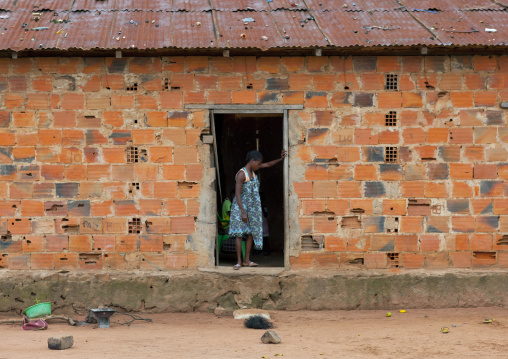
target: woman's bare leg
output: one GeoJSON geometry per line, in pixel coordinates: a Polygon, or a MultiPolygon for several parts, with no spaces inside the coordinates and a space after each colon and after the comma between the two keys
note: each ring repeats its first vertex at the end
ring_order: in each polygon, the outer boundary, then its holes
{"type": "MultiPolygon", "coordinates": [[[[241,265],[242,263],[242,239],[241,237],[237,237],[236,240],[236,248],[237,260],[237,264],[241,265]]],[[[248,257],[247,253],[246,256],[247,257],[248,257]]]]}
{"type": "Polygon", "coordinates": [[[250,263],[250,254],[252,247],[253,242],[253,238],[251,234],[250,234],[247,236],[246,245],[245,257],[243,263],[247,263],[246,264],[250,263]]]}

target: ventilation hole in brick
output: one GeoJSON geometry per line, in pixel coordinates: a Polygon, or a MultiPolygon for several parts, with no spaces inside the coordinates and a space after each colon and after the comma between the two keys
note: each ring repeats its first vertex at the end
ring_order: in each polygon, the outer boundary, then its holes
{"type": "Polygon", "coordinates": [[[27,240],[27,244],[31,244],[32,242],[29,240],[27,240]]]}
{"type": "Polygon", "coordinates": [[[361,208],[354,208],[350,210],[351,213],[360,214],[366,213],[365,212],[365,210],[361,208]]]}
{"type": "Polygon", "coordinates": [[[78,204],[77,208],[78,207],[84,207],[84,204],[78,204]]]}
{"type": "Polygon", "coordinates": [[[385,81],[385,89],[388,90],[398,90],[398,75],[396,74],[386,74],[385,81]]]}
{"type": "Polygon", "coordinates": [[[395,111],[389,111],[389,113],[385,115],[385,126],[391,126],[389,127],[397,126],[397,112],[395,111]]]}
{"type": "Polygon", "coordinates": [[[65,261],[69,259],[65,257],[61,257],[60,259],[61,261],[65,261]]]}
{"type": "MultiPolygon", "coordinates": [[[[327,210],[325,211],[317,211],[313,212],[313,215],[316,215],[335,216],[335,213],[332,211],[327,210]]],[[[330,217],[329,220],[333,220],[334,218],[335,217],[330,217]]]]}
{"type": "Polygon", "coordinates": [[[172,90],[180,90],[180,87],[176,86],[172,86],[171,89],[172,90]]]}
{"type": "Polygon", "coordinates": [[[438,98],[441,98],[447,95],[447,92],[441,91],[443,92],[439,92],[438,94],[438,98]]]}
{"type": "Polygon", "coordinates": [[[97,118],[95,116],[91,115],[85,115],[85,117],[84,115],[85,119],[92,119],[97,118]]]}
{"type": "Polygon", "coordinates": [[[4,234],[6,235],[1,235],[0,237],[0,241],[11,241],[12,239],[12,235],[10,234],[4,234]]]}
{"type": "Polygon", "coordinates": [[[107,258],[110,256],[108,254],[104,254],[104,257],[107,258]]]}
{"type": "Polygon", "coordinates": [[[322,248],[322,245],[317,241],[318,237],[319,237],[319,239],[323,240],[322,236],[315,236],[308,235],[306,236],[302,236],[301,239],[301,250],[304,251],[308,251],[317,250],[322,248]]]}
{"type": "Polygon", "coordinates": [[[356,258],[354,259],[349,261],[349,264],[356,265],[363,265],[364,263],[364,258],[356,258]]]}
{"type": "Polygon", "coordinates": [[[496,259],[496,252],[482,252],[476,251],[474,252],[473,253],[473,257],[477,259],[490,259],[488,260],[496,259]]]}
{"type": "Polygon", "coordinates": [[[99,260],[100,259],[100,255],[98,254],[80,253],[79,256],[79,260],[84,262],[86,264],[96,264],[99,260]]]}
{"type": "Polygon", "coordinates": [[[385,90],[398,90],[399,86],[399,75],[393,74],[386,74],[385,81],[385,90]]]}
{"type": "Polygon", "coordinates": [[[136,83],[132,84],[131,86],[127,86],[126,89],[126,91],[137,91],[138,89],[138,84],[136,83]]]}
{"type": "Polygon", "coordinates": [[[62,228],[63,229],[65,233],[79,233],[79,225],[63,225],[62,228]]]}
{"type": "Polygon", "coordinates": [[[129,186],[129,193],[134,193],[132,192],[136,191],[140,189],[140,184],[138,183],[130,183],[129,186]]]}
{"type": "Polygon", "coordinates": [[[498,245],[508,245],[508,235],[503,235],[502,237],[498,239],[497,244],[498,245]]]}
{"type": "Polygon", "coordinates": [[[343,217],[342,219],[341,226],[342,228],[351,229],[360,229],[361,227],[361,222],[359,218],[360,217],[354,216],[352,217],[343,217]]]}
{"type": "Polygon", "coordinates": [[[422,157],[421,160],[424,161],[433,161],[437,159],[433,157],[432,157],[422,157]]]}
{"type": "Polygon", "coordinates": [[[141,219],[139,218],[132,218],[132,220],[128,222],[128,230],[129,234],[137,234],[141,233],[141,219]]]}
{"type": "Polygon", "coordinates": [[[348,86],[344,86],[344,88],[345,90],[349,90],[351,88],[348,86]]]}
{"type": "Polygon", "coordinates": [[[431,207],[432,214],[441,214],[441,210],[442,208],[440,204],[436,204],[431,207]]]}
{"type": "Polygon", "coordinates": [[[430,85],[428,81],[425,81],[424,83],[427,89],[435,89],[435,87],[431,85],[430,85]]]}
{"type": "Polygon", "coordinates": [[[253,89],[253,85],[254,84],[250,83],[245,87],[248,89],[253,89]]]}
{"type": "Polygon", "coordinates": [[[388,163],[394,163],[398,162],[398,148],[396,147],[386,147],[385,150],[385,162],[388,163]]]}
{"type": "Polygon", "coordinates": [[[138,122],[138,120],[134,120],[134,123],[137,124],[138,122]]]}
{"type": "Polygon", "coordinates": [[[126,151],[127,157],[127,163],[135,163],[139,162],[138,149],[138,147],[130,146],[131,147],[127,147],[126,151]]]}
{"type": "Polygon", "coordinates": [[[163,250],[169,250],[171,246],[171,244],[163,243],[163,250]]]}
{"type": "Polygon", "coordinates": [[[387,253],[387,255],[388,263],[389,267],[393,267],[398,268],[399,266],[399,253],[387,253]]]}
{"type": "Polygon", "coordinates": [[[164,78],[163,90],[169,90],[170,86],[170,83],[169,78],[164,78]]]}

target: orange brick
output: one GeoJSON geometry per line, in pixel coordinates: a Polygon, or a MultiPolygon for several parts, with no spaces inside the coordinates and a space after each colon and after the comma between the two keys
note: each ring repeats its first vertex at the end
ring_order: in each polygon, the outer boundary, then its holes
{"type": "Polygon", "coordinates": [[[440,243],[441,243],[439,236],[435,235],[421,235],[420,238],[420,250],[423,252],[438,251],[440,247],[440,243]]]}
{"type": "Polygon", "coordinates": [[[470,164],[454,163],[450,163],[450,178],[453,179],[463,179],[461,180],[473,179],[473,166],[470,164]]]}
{"type": "Polygon", "coordinates": [[[473,57],[473,62],[474,70],[477,71],[495,71],[497,68],[497,57],[495,56],[483,56],[477,55],[473,57]]]}
{"type": "Polygon", "coordinates": [[[313,253],[300,253],[298,257],[290,256],[290,263],[291,269],[295,270],[304,269],[310,269],[314,267],[314,257],[313,253]]]}
{"type": "Polygon", "coordinates": [[[450,252],[449,254],[452,264],[453,267],[458,268],[471,268],[472,264],[472,257],[471,252],[450,252]]]}
{"type": "Polygon", "coordinates": [[[448,196],[447,186],[446,183],[430,182],[426,182],[425,185],[425,197],[430,198],[447,198],[448,196]]]}
{"type": "Polygon", "coordinates": [[[325,213],[326,209],[326,201],[325,199],[321,199],[319,200],[303,200],[302,203],[303,214],[306,215],[310,215],[319,214],[319,212],[324,213],[325,213]]]}
{"type": "Polygon", "coordinates": [[[445,128],[429,128],[427,132],[427,136],[426,141],[428,143],[447,143],[448,141],[449,129],[445,128]]]}
{"type": "Polygon", "coordinates": [[[174,156],[174,162],[175,164],[179,164],[196,163],[198,159],[197,149],[196,147],[186,146],[178,146],[173,148],[174,156]]]}
{"type": "Polygon", "coordinates": [[[471,128],[452,128],[454,129],[450,129],[450,143],[455,144],[473,143],[473,129],[471,128]]]}
{"type": "Polygon", "coordinates": [[[485,106],[494,106],[496,105],[497,97],[497,92],[493,91],[477,91],[474,96],[474,100],[475,104],[476,107],[485,106]]]}
{"type": "Polygon", "coordinates": [[[424,260],[424,256],[420,254],[406,253],[401,253],[400,256],[400,264],[403,268],[410,269],[415,269],[422,268],[424,260]]]}
{"type": "Polygon", "coordinates": [[[395,238],[395,251],[410,252],[414,252],[418,251],[418,236],[416,235],[396,235],[395,238]]]}
{"type": "Polygon", "coordinates": [[[378,108],[401,108],[402,106],[402,96],[400,92],[382,92],[378,94],[378,108]]]}
{"type": "Polygon", "coordinates": [[[401,183],[402,195],[405,197],[411,198],[415,198],[424,197],[424,182],[416,181],[405,181],[401,183]]]}
{"type": "Polygon", "coordinates": [[[153,181],[157,179],[158,177],[158,172],[159,166],[155,164],[138,164],[135,166],[135,170],[136,178],[141,181],[153,181]]]}
{"type": "Polygon", "coordinates": [[[406,208],[407,204],[405,199],[399,200],[390,200],[386,199],[384,200],[383,201],[383,215],[406,215],[406,208]]]}
{"type": "Polygon", "coordinates": [[[150,158],[150,162],[159,163],[163,163],[172,162],[173,158],[172,153],[172,147],[168,147],[167,146],[163,147],[150,147],[149,150],[150,158]]]}
{"type": "Polygon", "coordinates": [[[132,132],[133,144],[154,144],[155,142],[155,132],[154,130],[134,129],[132,132]]]}
{"type": "Polygon", "coordinates": [[[87,251],[91,251],[92,249],[92,237],[88,235],[72,235],[70,236],[69,237],[69,250],[75,252],[87,251]]]}
{"type": "Polygon", "coordinates": [[[462,182],[453,182],[452,197],[459,198],[469,198],[473,196],[473,191],[471,187],[468,184],[461,181],[462,182]]]}
{"type": "Polygon", "coordinates": [[[407,217],[405,216],[400,218],[400,232],[403,233],[422,233],[423,231],[423,221],[422,217],[418,216],[412,217],[407,217]]]}
{"type": "Polygon", "coordinates": [[[372,165],[362,165],[358,164],[356,165],[355,166],[354,175],[354,179],[357,180],[376,180],[378,179],[378,175],[376,166],[372,165]]]}
{"type": "Polygon", "coordinates": [[[133,109],[134,107],[134,97],[131,95],[111,95],[111,105],[116,109],[133,109]]]}
{"type": "Polygon", "coordinates": [[[246,90],[248,91],[233,91],[232,94],[232,103],[235,104],[255,104],[256,102],[256,94],[254,91],[250,91],[246,90]]]}
{"type": "Polygon", "coordinates": [[[454,107],[458,108],[463,107],[473,107],[474,105],[474,101],[473,96],[474,98],[474,93],[472,92],[451,92],[450,95],[452,102],[454,107]]]}
{"type": "Polygon", "coordinates": [[[409,129],[404,129],[403,134],[404,144],[408,145],[409,144],[423,144],[425,141],[425,131],[421,128],[407,128],[409,129]]]}
{"type": "Polygon", "coordinates": [[[49,270],[54,269],[54,255],[51,253],[32,253],[30,257],[30,267],[31,269],[40,270],[49,270]]]}
{"type": "Polygon", "coordinates": [[[402,107],[406,108],[417,107],[422,107],[423,103],[422,96],[420,93],[406,92],[402,92],[402,107]]]}
{"type": "Polygon", "coordinates": [[[65,110],[71,110],[84,109],[85,107],[85,99],[83,94],[68,93],[64,93],[62,97],[61,108],[65,110]]]}

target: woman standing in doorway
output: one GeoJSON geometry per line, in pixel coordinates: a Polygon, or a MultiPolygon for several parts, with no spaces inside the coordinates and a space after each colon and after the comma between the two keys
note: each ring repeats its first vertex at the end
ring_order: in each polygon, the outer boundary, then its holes
{"type": "Polygon", "coordinates": [[[287,156],[286,152],[283,150],[280,158],[263,164],[263,158],[260,152],[256,151],[249,151],[245,159],[247,163],[236,175],[235,197],[232,203],[229,232],[230,237],[236,237],[237,264],[233,268],[237,270],[244,266],[254,267],[259,265],[249,260],[253,241],[256,249],[261,250],[263,246],[263,235],[262,212],[259,190],[259,181],[255,173],[259,169],[271,167],[280,162],[287,156]],[[242,262],[242,256],[241,247],[244,234],[247,237],[245,257],[242,262]]]}

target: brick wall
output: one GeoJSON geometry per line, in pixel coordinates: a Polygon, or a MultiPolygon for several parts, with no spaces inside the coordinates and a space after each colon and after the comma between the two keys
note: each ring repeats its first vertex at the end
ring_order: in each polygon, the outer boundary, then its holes
{"type": "Polygon", "coordinates": [[[291,268],[318,268],[437,268],[504,267],[508,265],[508,192],[508,162],[506,116],[498,103],[508,100],[508,57],[362,57],[223,57],[101,58],[58,58],[0,59],[0,269],[105,269],[128,270],[180,269],[214,265],[208,238],[199,234],[200,196],[209,189],[202,182],[209,148],[201,144],[200,133],[209,125],[206,111],[184,110],[185,103],[246,104],[303,104],[306,108],[290,113],[291,169],[290,178],[297,220],[292,220],[291,268]]]}

